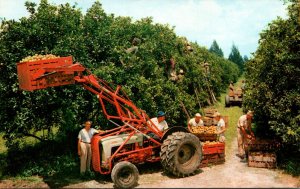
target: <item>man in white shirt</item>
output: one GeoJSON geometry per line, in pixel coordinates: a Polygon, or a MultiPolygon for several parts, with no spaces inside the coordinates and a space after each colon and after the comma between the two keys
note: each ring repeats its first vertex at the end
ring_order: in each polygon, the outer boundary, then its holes
{"type": "Polygon", "coordinates": [[[215,119],[216,120],[218,121],[217,126],[217,131],[219,142],[225,142],[225,130],[226,132],[225,122],[223,118],[221,118],[221,114],[218,112],[217,111],[214,115],[215,119]]]}
{"type": "Polygon", "coordinates": [[[203,121],[201,118],[201,114],[200,113],[196,113],[194,118],[190,119],[190,121],[188,123],[189,126],[192,127],[200,126],[204,126],[204,122],[203,121]]]}
{"type": "MultiPolygon", "coordinates": [[[[151,122],[150,121],[149,119],[148,124],[149,124],[153,125],[151,123],[152,122],[159,130],[163,132],[167,130],[169,128],[167,122],[165,120],[165,115],[166,115],[163,111],[159,111],[157,115],[157,117],[151,118],[151,122]]],[[[159,137],[154,133],[153,132],[149,132],[148,134],[147,132],[147,135],[156,140],[159,140],[159,137]]]]}
{"type": "Polygon", "coordinates": [[[163,132],[168,129],[168,125],[166,121],[165,120],[165,113],[163,111],[159,111],[157,115],[157,117],[151,119],[152,122],[156,125],[159,130],[163,132]]]}
{"type": "Polygon", "coordinates": [[[80,157],[80,173],[83,174],[87,171],[90,171],[91,159],[92,152],[91,151],[91,139],[95,133],[99,133],[100,131],[93,128],[91,128],[91,121],[86,121],[84,125],[85,126],[84,128],[80,130],[78,137],[78,154],[80,157]]]}
{"type": "Polygon", "coordinates": [[[254,134],[251,128],[251,124],[253,115],[253,112],[252,111],[248,111],[247,114],[241,116],[238,121],[237,126],[237,136],[238,148],[238,152],[237,156],[241,158],[243,160],[245,157],[245,146],[247,146],[247,140],[250,139],[250,140],[254,138],[254,134]],[[250,133],[249,135],[247,132],[247,131],[250,133]]]}

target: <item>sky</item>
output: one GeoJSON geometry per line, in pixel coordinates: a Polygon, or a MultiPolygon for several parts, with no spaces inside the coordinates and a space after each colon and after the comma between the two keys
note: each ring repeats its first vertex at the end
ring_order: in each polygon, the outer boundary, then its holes
{"type": "MultiPolygon", "coordinates": [[[[100,0],[105,12],[117,16],[130,16],[134,21],[146,17],[152,17],[155,23],[167,24],[174,28],[177,35],[186,37],[190,42],[196,42],[200,45],[209,48],[215,39],[223,51],[226,58],[228,56],[234,43],[237,46],[242,56],[246,55],[251,58],[251,53],[254,53],[258,46],[259,34],[261,31],[267,28],[268,23],[275,19],[279,16],[283,18],[287,18],[287,9],[282,0],[100,0]]],[[[0,19],[13,19],[17,20],[28,15],[24,4],[27,0],[0,0],[0,19]]],[[[91,7],[95,0],[48,0],[49,3],[60,4],[69,3],[72,5],[77,4],[76,7],[81,9],[84,14],[87,9],[91,7]]],[[[28,0],[38,4],[41,0],[28,0]]]]}

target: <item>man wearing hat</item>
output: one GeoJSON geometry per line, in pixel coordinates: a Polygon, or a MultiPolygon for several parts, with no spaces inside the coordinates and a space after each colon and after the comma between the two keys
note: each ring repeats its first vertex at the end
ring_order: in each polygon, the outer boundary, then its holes
{"type": "Polygon", "coordinates": [[[194,118],[190,119],[188,123],[189,126],[192,127],[200,126],[204,126],[204,123],[202,119],[201,118],[201,114],[200,113],[196,113],[194,118]]]}
{"type": "Polygon", "coordinates": [[[238,121],[237,126],[237,136],[238,148],[238,152],[237,156],[241,158],[242,160],[246,157],[245,152],[245,147],[246,149],[248,144],[247,141],[253,139],[254,139],[254,134],[251,128],[253,113],[252,111],[248,111],[247,114],[241,116],[238,121]],[[251,134],[248,134],[249,133],[251,134]]]}
{"type": "Polygon", "coordinates": [[[225,130],[226,132],[225,122],[223,118],[221,118],[221,114],[219,112],[215,112],[214,117],[214,119],[218,121],[217,124],[217,128],[218,138],[219,142],[225,142],[225,130]]]}
{"type": "Polygon", "coordinates": [[[152,123],[156,125],[159,130],[163,132],[164,131],[168,129],[168,125],[166,121],[165,120],[165,113],[163,111],[159,111],[157,115],[158,116],[151,119],[152,123]]]}
{"type": "Polygon", "coordinates": [[[84,128],[80,130],[78,137],[78,154],[80,157],[80,173],[83,174],[87,171],[90,171],[91,159],[92,154],[91,149],[91,139],[95,133],[97,133],[101,132],[101,130],[97,130],[93,128],[91,128],[91,121],[86,121],[84,125],[84,128]]]}

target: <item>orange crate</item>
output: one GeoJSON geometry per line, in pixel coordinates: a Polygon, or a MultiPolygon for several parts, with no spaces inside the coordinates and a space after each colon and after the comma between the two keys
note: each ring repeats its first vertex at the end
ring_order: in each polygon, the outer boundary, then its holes
{"type": "Polygon", "coordinates": [[[225,163],[225,154],[223,153],[221,154],[211,154],[203,155],[203,158],[201,162],[199,167],[201,168],[206,167],[211,165],[215,165],[225,163]]]}
{"type": "Polygon", "coordinates": [[[273,151],[272,153],[266,152],[250,152],[248,155],[248,166],[250,167],[267,168],[276,168],[277,161],[276,159],[276,155],[273,151]]]}
{"type": "Polygon", "coordinates": [[[45,68],[56,68],[61,67],[68,66],[73,64],[72,56],[67,56],[69,57],[63,57],[51,59],[41,60],[29,62],[25,62],[17,63],[17,69],[19,84],[20,89],[30,91],[41,89],[49,87],[65,85],[74,83],[73,76],[74,78],[74,74],[64,74],[59,72],[50,74],[46,77],[39,78],[34,80],[32,76],[39,70],[45,68]]]}
{"type": "Polygon", "coordinates": [[[216,111],[217,113],[217,109],[206,108],[205,110],[204,108],[204,112],[206,117],[210,117],[213,118],[215,113],[216,111]]]}
{"type": "Polygon", "coordinates": [[[224,154],[225,152],[225,143],[219,143],[215,144],[203,144],[202,149],[204,150],[202,150],[204,155],[211,154],[224,154]]]}
{"type": "Polygon", "coordinates": [[[213,134],[199,133],[191,133],[195,135],[199,138],[200,141],[216,141],[217,139],[217,134],[213,134]]]}

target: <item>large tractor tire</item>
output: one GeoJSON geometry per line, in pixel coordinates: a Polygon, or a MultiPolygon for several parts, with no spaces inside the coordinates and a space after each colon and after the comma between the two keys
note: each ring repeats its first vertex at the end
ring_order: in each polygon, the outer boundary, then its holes
{"type": "Polygon", "coordinates": [[[180,132],[174,132],[166,138],[161,146],[161,153],[160,151],[161,162],[165,171],[174,175],[178,177],[185,177],[194,174],[199,167],[202,157],[202,148],[199,139],[194,135],[190,133],[180,132]]]}
{"type": "Polygon", "coordinates": [[[118,188],[132,188],[136,186],[138,184],[139,174],[138,170],[135,165],[131,163],[126,161],[124,161],[117,163],[113,168],[113,169],[111,173],[111,177],[117,189],[118,188]]]}
{"type": "Polygon", "coordinates": [[[227,94],[225,97],[225,107],[230,107],[230,98],[227,94]]]}

